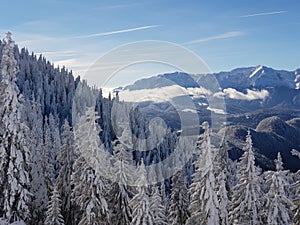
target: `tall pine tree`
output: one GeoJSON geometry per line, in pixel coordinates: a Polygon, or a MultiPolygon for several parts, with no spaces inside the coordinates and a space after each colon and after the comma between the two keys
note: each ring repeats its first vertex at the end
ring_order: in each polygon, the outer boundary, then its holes
{"type": "Polygon", "coordinates": [[[170,225],[184,225],[189,217],[188,207],[189,203],[189,201],[188,190],[185,183],[185,179],[183,173],[183,171],[178,171],[172,178],[171,195],[170,200],[169,215],[168,219],[170,225]]]}
{"type": "Polygon", "coordinates": [[[18,72],[18,65],[14,56],[15,44],[11,37],[11,33],[7,33],[6,37],[3,42],[4,44],[2,51],[2,59],[0,67],[2,77],[1,86],[2,94],[1,92],[0,123],[0,139],[0,211],[0,217],[3,217],[7,219],[11,222],[21,220],[26,222],[30,220],[31,215],[30,211],[31,195],[29,191],[30,187],[30,181],[29,174],[30,170],[29,163],[30,158],[28,142],[28,128],[23,121],[24,117],[24,100],[16,84],[16,75],[18,72]]]}
{"type": "MultiPolygon", "coordinates": [[[[300,224],[300,180],[297,180],[292,186],[296,191],[296,196],[294,200],[294,203],[295,207],[293,211],[294,211],[294,219],[293,217],[294,224],[300,224]]],[[[295,156],[299,158],[300,160],[300,152],[294,149],[291,153],[295,156]]],[[[298,175],[299,173],[300,171],[298,171],[298,175]]]]}
{"type": "Polygon", "coordinates": [[[44,224],[51,225],[63,225],[65,224],[61,212],[61,201],[59,193],[57,189],[57,186],[54,186],[54,189],[53,189],[51,198],[49,202],[48,209],[46,214],[47,216],[44,224]]]}
{"type": "Polygon", "coordinates": [[[70,126],[68,122],[66,120],[63,126],[62,139],[62,143],[61,150],[58,156],[58,160],[59,162],[62,166],[59,172],[59,174],[57,178],[57,185],[62,201],[62,214],[64,218],[66,224],[70,224],[71,222],[72,213],[71,206],[71,194],[72,190],[71,183],[71,176],[73,169],[73,165],[75,157],[74,152],[74,136],[70,126]]]}
{"type": "Polygon", "coordinates": [[[133,193],[133,187],[131,187],[127,184],[133,183],[130,179],[133,177],[129,167],[129,165],[133,165],[131,152],[127,151],[125,146],[117,141],[114,145],[114,150],[113,152],[116,159],[113,165],[114,165],[112,171],[115,176],[115,180],[112,184],[109,191],[109,204],[111,211],[110,223],[118,225],[126,224],[130,224],[132,217],[132,210],[129,203],[132,197],[133,193]]]}
{"type": "Polygon", "coordinates": [[[259,169],[255,165],[255,160],[251,135],[249,129],[246,138],[246,143],[244,149],[244,153],[240,159],[238,163],[237,180],[237,184],[234,186],[233,191],[231,210],[230,215],[231,223],[238,222],[238,224],[249,224],[253,225],[260,224],[261,217],[260,213],[261,207],[261,200],[262,194],[260,184],[259,169]]]}
{"type": "Polygon", "coordinates": [[[133,211],[132,216],[132,220],[130,224],[133,225],[151,225],[155,224],[154,217],[150,209],[150,203],[149,192],[148,187],[144,184],[147,184],[147,173],[142,159],[142,164],[138,167],[138,171],[139,177],[137,181],[138,188],[138,192],[132,199],[130,203],[133,211]]]}
{"type": "Polygon", "coordinates": [[[204,224],[215,225],[219,224],[218,206],[218,202],[216,190],[216,180],[214,170],[214,162],[216,153],[216,149],[211,143],[210,136],[211,132],[207,122],[203,124],[205,131],[203,135],[203,139],[198,143],[197,147],[199,152],[199,156],[195,163],[196,171],[193,178],[193,182],[191,185],[190,190],[191,201],[189,209],[191,216],[187,221],[187,225],[198,224],[204,224]]]}
{"type": "Polygon", "coordinates": [[[75,132],[75,141],[76,145],[75,152],[78,156],[74,163],[74,170],[72,176],[72,184],[74,187],[72,195],[73,205],[80,207],[80,212],[76,212],[76,217],[74,223],[78,223],[80,225],[86,225],[107,224],[109,217],[108,206],[105,197],[105,185],[103,177],[97,171],[98,167],[102,168],[100,163],[97,162],[97,157],[94,157],[99,150],[100,145],[99,140],[99,128],[95,121],[99,118],[95,113],[93,109],[89,108],[84,116],[81,117],[79,123],[78,128],[75,132]]]}
{"type": "Polygon", "coordinates": [[[159,225],[167,225],[167,218],[165,205],[164,205],[161,193],[159,190],[158,186],[154,185],[152,188],[152,193],[150,197],[150,210],[153,216],[153,218],[155,222],[154,224],[159,225]]]}
{"type": "Polygon", "coordinates": [[[277,158],[275,161],[276,171],[267,171],[267,183],[270,187],[270,188],[266,196],[266,205],[265,205],[267,220],[267,224],[274,225],[286,225],[291,224],[292,220],[292,212],[293,204],[287,195],[286,188],[288,184],[287,176],[289,171],[283,170],[283,166],[282,158],[279,152],[277,158]]]}

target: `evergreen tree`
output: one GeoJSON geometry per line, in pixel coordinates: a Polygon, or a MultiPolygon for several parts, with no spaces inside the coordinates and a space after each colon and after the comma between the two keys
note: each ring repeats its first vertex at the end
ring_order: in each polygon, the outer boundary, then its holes
{"type": "Polygon", "coordinates": [[[57,182],[58,190],[60,194],[62,201],[62,214],[64,218],[66,224],[70,224],[72,215],[71,214],[72,210],[71,209],[71,194],[72,190],[71,183],[71,177],[73,164],[75,156],[74,155],[74,137],[73,132],[72,132],[68,122],[65,119],[65,122],[63,126],[62,141],[61,151],[60,152],[57,159],[62,166],[61,168],[56,182],[57,182]]]}
{"type": "Polygon", "coordinates": [[[158,186],[153,186],[152,189],[152,193],[150,199],[150,210],[153,216],[154,224],[159,225],[165,225],[169,224],[167,222],[166,209],[164,204],[163,203],[162,195],[161,194],[159,190],[158,186]]]}
{"type": "Polygon", "coordinates": [[[72,175],[72,184],[74,187],[72,197],[74,207],[79,206],[81,212],[76,212],[76,217],[74,223],[78,223],[80,225],[87,225],[106,224],[109,218],[108,207],[105,197],[105,184],[102,176],[94,170],[99,166],[101,169],[101,163],[96,163],[97,157],[93,156],[99,149],[100,145],[99,140],[99,128],[95,122],[98,118],[92,108],[88,108],[86,115],[81,117],[78,126],[78,128],[75,132],[75,141],[76,145],[75,152],[78,156],[74,163],[74,171],[72,175]]]}
{"type": "Polygon", "coordinates": [[[110,223],[118,225],[126,224],[130,224],[132,217],[132,210],[129,203],[132,196],[133,188],[128,185],[131,181],[129,180],[132,179],[132,173],[129,169],[128,165],[133,164],[132,159],[130,152],[126,151],[124,146],[120,143],[115,143],[114,151],[114,155],[116,160],[114,163],[112,172],[115,176],[115,181],[112,185],[109,191],[109,204],[111,211],[110,223]]]}
{"type": "Polygon", "coordinates": [[[226,142],[222,142],[222,143],[216,156],[215,163],[215,171],[216,181],[217,193],[219,204],[219,209],[218,207],[220,222],[221,225],[228,225],[229,223],[229,215],[228,208],[230,204],[229,195],[229,190],[231,189],[230,174],[230,167],[231,163],[229,159],[228,154],[226,147],[226,142]]]}
{"type": "Polygon", "coordinates": [[[267,171],[267,183],[270,187],[269,191],[266,196],[266,206],[265,204],[267,219],[267,224],[274,225],[286,225],[291,224],[292,213],[291,209],[293,208],[293,204],[288,197],[285,189],[288,184],[287,177],[289,171],[283,170],[283,166],[282,158],[279,152],[277,158],[275,161],[276,171],[267,171]]]}
{"type": "Polygon", "coordinates": [[[63,225],[65,224],[61,212],[61,201],[59,193],[56,186],[55,186],[52,192],[52,194],[51,198],[49,202],[48,209],[46,214],[47,216],[44,224],[51,225],[63,225]]]}
{"type": "Polygon", "coordinates": [[[54,177],[55,179],[54,167],[53,165],[54,161],[52,151],[52,142],[51,131],[49,125],[48,119],[47,115],[44,119],[44,125],[43,130],[44,130],[43,134],[44,134],[42,151],[42,155],[41,159],[42,167],[45,178],[45,182],[47,189],[48,193],[48,197],[52,192],[53,190],[53,186],[55,182],[54,177]]]}
{"type": "Polygon", "coordinates": [[[21,220],[28,222],[31,216],[30,209],[31,199],[31,195],[29,190],[30,186],[30,181],[29,174],[30,170],[29,163],[30,158],[28,142],[28,128],[23,121],[24,117],[24,100],[16,84],[16,75],[18,72],[18,65],[14,55],[15,45],[11,37],[11,33],[7,33],[6,37],[3,42],[4,44],[2,51],[2,60],[0,66],[2,78],[0,89],[4,92],[1,93],[0,122],[1,137],[0,146],[0,217],[6,218],[11,222],[21,220]]]}
{"type": "Polygon", "coordinates": [[[238,222],[238,224],[249,224],[253,225],[260,224],[260,220],[261,200],[262,195],[260,187],[260,183],[259,170],[255,165],[255,159],[253,150],[253,146],[250,132],[249,130],[246,139],[246,143],[244,149],[244,153],[238,163],[237,180],[237,184],[234,186],[233,191],[231,210],[230,215],[231,223],[238,222]]]}
{"type": "Polygon", "coordinates": [[[43,172],[42,162],[43,136],[43,117],[40,110],[40,107],[35,101],[31,103],[27,102],[26,106],[27,112],[27,123],[30,129],[30,140],[29,138],[30,145],[29,149],[31,154],[31,158],[30,160],[31,164],[31,168],[30,172],[31,178],[30,192],[34,193],[33,200],[31,208],[32,216],[31,223],[36,225],[40,224],[42,225],[45,219],[45,213],[47,209],[48,203],[48,190],[46,184],[45,176],[43,172]]]}
{"type": "MultiPolygon", "coordinates": [[[[293,217],[294,224],[300,224],[300,180],[296,180],[296,181],[292,186],[296,191],[296,196],[294,200],[294,206],[295,204],[294,213],[294,219],[293,217]]],[[[292,154],[300,159],[300,152],[299,152],[296,150],[292,150],[292,154]]],[[[298,172],[299,174],[299,171],[298,172]]]]}
{"type": "Polygon", "coordinates": [[[148,189],[145,185],[147,182],[147,173],[142,159],[141,164],[138,168],[138,170],[137,174],[139,174],[139,177],[137,181],[138,189],[138,193],[134,196],[130,202],[133,211],[132,216],[132,220],[130,224],[133,225],[151,225],[155,224],[154,218],[152,213],[150,209],[150,201],[149,196],[148,189]]]}
{"type": "Polygon", "coordinates": [[[189,205],[189,201],[188,190],[185,184],[185,180],[184,178],[183,171],[178,171],[172,178],[171,194],[169,212],[169,224],[172,225],[184,225],[189,217],[188,207],[189,205]]]}
{"type": "Polygon", "coordinates": [[[219,210],[220,225],[229,225],[229,215],[228,208],[230,204],[229,198],[228,197],[228,193],[226,185],[227,176],[226,176],[224,171],[222,170],[219,175],[218,182],[218,189],[217,193],[219,202],[219,207],[218,212],[219,210]]]}
{"type": "Polygon", "coordinates": [[[208,123],[204,123],[205,132],[204,132],[202,141],[199,142],[197,146],[199,154],[198,158],[195,162],[196,171],[193,178],[193,182],[189,190],[190,192],[191,202],[189,207],[189,211],[191,216],[187,221],[187,225],[198,224],[210,224],[214,225],[219,224],[218,207],[219,207],[218,202],[216,190],[216,180],[214,172],[214,162],[215,158],[216,150],[212,144],[210,138],[211,132],[209,128],[208,123]]]}

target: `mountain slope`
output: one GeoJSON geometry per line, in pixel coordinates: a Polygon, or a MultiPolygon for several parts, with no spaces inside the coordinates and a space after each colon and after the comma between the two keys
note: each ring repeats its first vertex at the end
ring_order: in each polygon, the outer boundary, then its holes
{"type": "MultiPolygon", "coordinates": [[[[282,154],[286,168],[293,170],[300,169],[300,161],[289,153],[294,148],[299,150],[300,140],[299,122],[300,112],[300,90],[298,89],[300,81],[300,69],[295,71],[276,70],[265,66],[259,66],[255,67],[238,68],[228,72],[213,73],[220,86],[215,85],[213,89],[209,89],[214,81],[211,74],[197,75],[191,75],[184,73],[173,73],[160,75],[145,79],[140,80],[124,89],[129,91],[138,90],[148,90],[143,93],[147,96],[147,91],[164,89],[176,85],[186,92],[186,96],[191,99],[195,106],[193,111],[198,114],[200,122],[207,120],[211,120],[212,111],[208,99],[213,96],[215,98],[223,97],[226,104],[227,128],[225,128],[226,138],[228,145],[229,154],[232,159],[236,159],[240,157],[247,132],[247,129],[251,129],[258,164],[264,169],[274,169],[273,161],[276,157],[278,150],[282,154]]],[[[139,103],[148,117],[159,117],[164,119],[168,125],[176,129],[180,129],[180,116],[178,116],[178,110],[193,112],[189,107],[184,108],[186,103],[181,103],[180,107],[170,107],[181,94],[181,92],[172,92],[172,98],[166,97],[159,102],[151,101],[139,103]]],[[[216,111],[217,115],[221,112],[216,111]]]]}

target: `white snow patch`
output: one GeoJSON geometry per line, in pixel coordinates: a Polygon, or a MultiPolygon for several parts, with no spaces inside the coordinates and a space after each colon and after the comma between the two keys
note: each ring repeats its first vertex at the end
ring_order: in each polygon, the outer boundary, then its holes
{"type": "Polygon", "coordinates": [[[209,106],[207,105],[209,104],[205,103],[200,102],[199,104],[198,102],[199,106],[209,106]]]}
{"type": "Polygon", "coordinates": [[[293,156],[297,156],[300,160],[300,152],[295,149],[292,149],[291,153],[293,156]]]}
{"type": "Polygon", "coordinates": [[[296,89],[300,89],[300,75],[296,75],[294,82],[296,83],[296,89]]]}
{"type": "Polygon", "coordinates": [[[250,74],[249,78],[251,78],[257,74],[255,73],[258,73],[262,68],[263,70],[263,66],[259,65],[261,66],[259,66],[250,74]]]}
{"type": "Polygon", "coordinates": [[[188,109],[184,109],[181,111],[186,112],[196,113],[198,112],[194,109],[186,108],[188,109]]]}

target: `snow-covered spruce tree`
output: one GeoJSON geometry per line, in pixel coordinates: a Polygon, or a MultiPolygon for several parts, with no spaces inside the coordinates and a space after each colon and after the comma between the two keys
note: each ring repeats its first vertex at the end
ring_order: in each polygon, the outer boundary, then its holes
{"type": "Polygon", "coordinates": [[[233,192],[230,216],[231,223],[238,222],[238,224],[250,224],[252,225],[261,224],[261,199],[262,195],[260,187],[260,183],[259,170],[255,165],[255,160],[251,135],[249,129],[246,138],[246,143],[244,149],[244,153],[240,159],[238,163],[237,180],[237,184],[233,188],[233,192]]]}
{"type": "Polygon", "coordinates": [[[147,182],[147,174],[143,160],[141,160],[141,164],[138,168],[137,174],[139,175],[137,182],[138,189],[138,193],[134,196],[130,202],[133,211],[132,216],[132,220],[130,224],[133,225],[151,225],[155,224],[154,218],[152,213],[150,209],[150,200],[148,190],[148,186],[146,186],[147,182]]]}
{"type": "Polygon", "coordinates": [[[150,197],[150,210],[153,216],[154,224],[159,225],[166,225],[168,224],[167,219],[166,210],[165,206],[163,202],[162,196],[157,185],[153,185],[155,186],[152,186],[152,193],[150,197]]]}
{"type": "Polygon", "coordinates": [[[215,169],[216,183],[217,193],[219,204],[219,209],[218,207],[220,222],[221,225],[228,225],[229,223],[229,215],[228,208],[230,204],[229,195],[229,190],[231,189],[230,172],[230,162],[226,146],[226,142],[223,141],[216,156],[215,163],[215,169]]]}
{"type": "Polygon", "coordinates": [[[31,178],[30,192],[33,193],[33,199],[31,207],[31,213],[32,215],[31,224],[40,225],[44,224],[45,217],[45,213],[47,209],[48,203],[48,191],[45,180],[45,176],[43,172],[42,162],[43,136],[43,115],[41,114],[40,105],[36,103],[27,101],[26,104],[27,123],[29,127],[30,131],[29,147],[31,156],[30,163],[31,161],[31,168],[30,172],[31,178]]]}
{"type": "Polygon", "coordinates": [[[230,204],[229,198],[228,197],[228,193],[226,185],[227,176],[224,170],[222,170],[219,175],[218,178],[218,183],[217,187],[218,191],[217,192],[219,203],[219,207],[218,212],[219,210],[220,225],[228,225],[229,223],[229,215],[228,208],[230,204]]]}
{"type": "Polygon", "coordinates": [[[214,172],[214,162],[216,153],[216,149],[211,143],[210,136],[211,132],[207,122],[203,124],[205,131],[203,135],[203,139],[199,142],[197,146],[199,154],[198,158],[195,162],[196,171],[193,177],[193,182],[191,185],[189,190],[190,194],[191,202],[189,207],[189,211],[191,216],[187,221],[187,225],[198,224],[205,224],[214,225],[219,224],[218,206],[218,202],[216,190],[216,186],[215,182],[216,180],[214,172]]]}
{"type": "Polygon", "coordinates": [[[189,217],[188,207],[189,205],[189,201],[188,190],[185,183],[185,179],[183,173],[183,171],[178,171],[172,178],[171,194],[169,212],[168,220],[170,225],[184,225],[189,217]]]}
{"type": "Polygon", "coordinates": [[[101,152],[99,140],[99,128],[95,121],[99,118],[95,113],[93,109],[89,108],[86,112],[86,114],[80,118],[77,130],[75,132],[75,152],[78,156],[74,163],[73,169],[72,180],[73,191],[72,196],[72,204],[74,208],[79,207],[80,211],[74,211],[75,217],[72,224],[86,225],[107,224],[109,215],[108,210],[107,202],[105,198],[105,183],[103,177],[96,170],[104,170],[106,166],[101,163],[97,162],[98,158],[96,155],[99,150],[101,152]],[[90,166],[93,165],[93,168],[90,166]]]}
{"type": "Polygon", "coordinates": [[[59,127],[58,119],[57,115],[55,118],[52,114],[50,114],[47,121],[47,125],[45,120],[45,126],[44,130],[45,134],[45,150],[47,155],[48,163],[49,163],[51,168],[52,168],[52,172],[50,169],[52,182],[54,184],[57,177],[60,166],[59,162],[56,160],[61,148],[61,141],[59,127]]]}
{"type": "Polygon", "coordinates": [[[43,134],[44,134],[43,140],[42,155],[41,160],[43,172],[45,178],[45,182],[47,189],[48,193],[48,197],[52,192],[53,191],[54,179],[54,171],[53,160],[51,154],[52,144],[51,131],[49,125],[48,119],[47,115],[44,119],[44,125],[43,130],[44,130],[43,134]]]}
{"type": "MultiPolygon", "coordinates": [[[[292,189],[293,187],[296,191],[296,196],[294,200],[294,206],[295,204],[294,211],[294,216],[293,220],[294,224],[300,224],[300,180],[298,180],[293,184],[292,185],[292,189]]],[[[300,152],[296,150],[292,150],[292,154],[300,159],[300,152]]],[[[299,170],[298,173],[300,172],[299,170]]]]}
{"type": "Polygon", "coordinates": [[[11,33],[8,32],[3,42],[4,44],[2,51],[2,60],[0,66],[2,78],[0,89],[4,92],[1,93],[0,114],[1,139],[0,144],[0,217],[6,218],[11,222],[21,220],[29,223],[31,215],[29,207],[31,203],[31,195],[29,191],[30,185],[29,170],[30,172],[29,161],[30,157],[28,143],[28,128],[24,122],[24,102],[23,97],[20,93],[16,83],[16,75],[18,72],[18,64],[14,57],[15,44],[11,37],[11,33]]]}
{"type": "Polygon", "coordinates": [[[283,166],[282,158],[279,152],[277,158],[275,161],[276,171],[268,171],[266,176],[267,178],[267,183],[270,187],[270,188],[266,196],[266,205],[263,207],[266,211],[266,219],[267,224],[274,225],[286,225],[291,224],[292,220],[292,213],[293,203],[288,197],[285,189],[288,184],[287,177],[289,171],[283,170],[283,166]]]}
{"type": "Polygon", "coordinates": [[[59,153],[60,153],[61,143],[60,130],[59,126],[60,127],[58,119],[58,116],[56,116],[52,114],[50,114],[48,119],[49,123],[49,127],[51,132],[51,138],[52,142],[51,155],[50,153],[51,159],[49,159],[54,161],[50,162],[51,163],[52,163],[54,167],[54,173],[55,179],[58,175],[58,172],[60,168],[60,164],[59,161],[56,160],[59,153]]]}
{"type": "Polygon", "coordinates": [[[61,213],[61,199],[56,185],[55,185],[49,202],[48,207],[46,214],[47,217],[46,218],[44,224],[51,225],[65,225],[63,217],[61,213]]]}
{"type": "Polygon", "coordinates": [[[133,164],[132,160],[132,156],[125,148],[121,143],[114,143],[114,152],[115,161],[112,169],[112,173],[115,174],[116,180],[111,186],[109,193],[109,197],[110,219],[110,223],[118,225],[126,224],[130,224],[132,217],[132,210],[129,203],[132,196],[132,188],[128,184],[133,182],[129,180],[132,178],[132,173],[128,166],[133,164]]]}
{"type": "Polygon", "coordinates": [[[72,169],[74,161],[75,156],[74,153],[74,136],[70,126],[69,127],[69,123],[65,120],[65,122],[63,126],[62,139],[62,143],[61,150],[59,154],[57,159],[62,166],[59,172],[59,174],[56,181],[58,189],[59,192],[62,200],[62,214],[64,218],[65,223],[67,224],[71,224],[71,216],[72,218],[71,211],[71,194],[72,190],[71,183],[71,175],[73,170],[72,169]]]}

